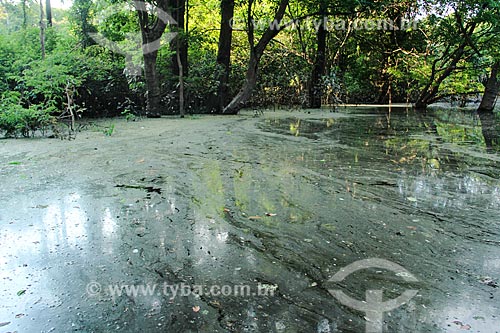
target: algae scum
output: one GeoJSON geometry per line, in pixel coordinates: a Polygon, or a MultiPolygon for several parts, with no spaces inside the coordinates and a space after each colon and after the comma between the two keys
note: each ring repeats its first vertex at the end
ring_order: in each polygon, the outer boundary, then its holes
{"type": "Polygon", "coordinates": [[[383,314],[383,332],[500,332],[499,308],[500,252],[500,181],[499,156],[495,151],[496,138],[484,140],[485,128],[475,116],[444,110],[430,116],[420,116],[404,110],[360,109],[338,113],[266,112],[265,116],[212,117],[148,120],[135,123],[117,122],[112,137],[90,131],[79,133],[76,141],[66,142],[47,139],[25,140],[0,140],[0,174],[3,186],[0,191],[0,257],[1,271],[0,332],[363,332],[373,318],[373,313],[356,310],[333,297],[331,290],[340,290],[352,299],[367,300],[367,290],[383,290],[383,301],[396,298],[408,290],[419,290],[407,303],[383,314]],[[373,257],[399,265],[407,271],[396,273],[381,267],[360,269],[341,280],[331,280],[343,267],[373,257]]]}

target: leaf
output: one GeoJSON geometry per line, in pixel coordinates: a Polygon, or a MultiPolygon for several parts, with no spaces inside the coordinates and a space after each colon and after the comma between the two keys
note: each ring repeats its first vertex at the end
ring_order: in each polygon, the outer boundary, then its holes
{"type": "Polygon", "coordinates": [[[13,161],[8,163],[10,165],[20,165],[23,163],[19,161],[13,161]]]}
{"type": "Polygon", "coordinates": [[[248,218],[248,219],[253,220],[261,219],[263,217],[259,216],[251,216],[249,217],[248,218]]]}
{"type": "Polygon", "coordinates": [[[49,207],[49,205],[38,205],[33,208],[41,209],[45,209],[49,207]]]}
{"type": "Polygon", "coordinates": [[[417,199],[414,197],[407,197],[407,200],[411,202],[417,202],[417,199]]]}
{"type": "Polygon", "coordinates": [[[21,296],[25,294],[26,292],[26,290],[24,289],[22,290],[20,290],[17,292],[17,296],[21,296]]]}
{"type": "Polygon", "coordinates": [[[430,159],[428,162],[428,166],[429,164],[430,168],[434,169],[438,169],[440,168],[440,164],[438,160],[436,159],[430,159]]]}
{"type": "Polygon", "coordinates": [[[231,212],[230,209],[226,208],[224,208],[223,211],[227,213],[231,212]]]}
{"type": "Polygon", "coordinates": [[[192,308],[193,312],[197,313],[198,312],[200,311],[200,306],[193,306],[192,308]]]}

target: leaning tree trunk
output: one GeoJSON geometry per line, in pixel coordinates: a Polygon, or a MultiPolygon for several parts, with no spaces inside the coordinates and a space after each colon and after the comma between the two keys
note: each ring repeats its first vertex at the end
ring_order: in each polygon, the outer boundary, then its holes
{"type": "MultiPolygon", "coordinates": [[[[439,90],[442,83],[455,71],[458,64],[463,58],[466,53],[466,47],[470,45],[471,38],[473,35],[477,26],[477,22],[471,20],[463,30],[463,40],[453,52],[444,55],[433,62],[431,76],[427,84],[420,94],[414,106],[418,110],[425,110],[431,104],[437,101],[442,97],[439,94],[439,90]],[[447,64],[438,68],[438,62],[446,58],[447,58],[447,64]]],[[[457,21],[457,24],[462,25],[462,21],[463,19],[458,12],[455,12],[455,16],[457,21]]]]}
{"type": "Polygon", "coordinates": [[[457,65],[462,58],[465,52],[466,47],[468,42],[463,42],[454,53],[454,54],[449,64],[442,70],[440,75],[436,74],[440,71],[436,67],[437,61],[434,62],[432,69],[431,79],[427,85],[422,91],[419,96],[415,104],[415,109],[420,110],[426,110],[429,105],[439,100],[438,94],[441,85],[447,77],[448,78],[455,70],[457,65]]]}
{"type": "Polygon", "coordinates": [[[262,56],[267,46],[276,35],[286,26],[281,23],[290,0],[281,0],[278,8],[275,14],[273,23],[269,27],[264,33],[255,46],[254,31],[252,12],[253,0],[249,0],[247,10],[248,39],[250,46],[250,57],[247,70],[245,82],[239,92],[228,105],[224,108],[223,113],[226,114],[236,114],[243,108],[245,104],[250,98],[257,83],[259,63],[262,56]]]}
{"type": "Polygon", "coordinates": [[[309,93],[309,104],[310,108],[321,108],[322,104],[323,90],[323,84],[322,79],[325,74],[326,68],[326,51],[327,47],[326,42],[328,33],[324,18],[326,14],[326,9],[324,4],[322,4],[320,9],[321,17],[323,22],[321,24],[318,28],[317,35],[317,48],[315,61],[311,75],[311,79],[309,93]]]}
{"type": "Polygon", "coordinates": [[[246,80],[243,86],[237,95],[233,99],[230,103],[223,111],[223,113],[230,114],[237,114],[239,111],[250,98],[252,94],[257,82],[258,72],[258,68],[260,60],[261,54],[260,56],[252,52],[250,58],[248,67],[246,75],[246,80]]]}
{"type": "Polygon", "coordinates": [[[217,59],[217,63],[220,67],[217,77],[218,81],[217,103],[213,106],[218,112],[222,112],[225,106],[229,101],[229,83],[231,60],[231,53],[232,35],[233,31],[231,21],[234,16],[235,0],[221,0],[221,25],[219,39],[217,59]]]}
{"type": "Polygon", "coordinates": [[[489,77],[485,86],[485,91],[480,105],[477,112],[493,112],[497,99],[500,87],[500,82],[498,79],[498,73],[500,66],[500,62],[496,62],[492,67],[490,77],[489,77]]]}

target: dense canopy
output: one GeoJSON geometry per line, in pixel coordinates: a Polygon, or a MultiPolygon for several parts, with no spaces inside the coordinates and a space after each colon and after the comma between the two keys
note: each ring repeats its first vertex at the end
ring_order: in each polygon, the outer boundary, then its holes
{"type": "Polygon", "coordinates": [[[156,117],[167,114],[202,113],[237,113],[242,107],[264,107],[284,105],[318,108],[322,106],[350,103],[410,103],[420,110],[435,102],[482,102],[480,109],[487,112],[493,109],[498,91],[497,75],[500,58],[500,4],[496,1],[442,1],[438,0],[380,1],[275,1],[269,0],[223,1],[175,0],[145,1],[75,0],[69,9],[52,8],[50,0],[1,0],[0,5],[0,92],[2,96],[0,126],[7,134],[28,134],[31,129],[48,126],[59,118],[80,116],[145,115],[156,117]],[[31,124],[27,128],[19,125],[21,118],[31,124]]]}

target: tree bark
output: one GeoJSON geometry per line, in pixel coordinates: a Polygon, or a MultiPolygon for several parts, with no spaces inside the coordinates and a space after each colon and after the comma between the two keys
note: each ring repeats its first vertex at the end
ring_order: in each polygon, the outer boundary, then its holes
{"type": "Polygon", "coordinates": [[[177,39],[177,53],[176,51],[177,57],[178,70],[179,74],[178,76],[179,78],[179,108],[180,118],[184,118],[185,114],[184,89],[184,71],[182,62],[179,50],[180,46],[180,41],[181,40],[177,39]]]}
{"type": "Polygon", "coordinates": [[[322,3],[320,11],[323,21],[319,27],[316,35],[317,37],[317,45],[316,56],[311,75],[311,79],[309,93],[309,108],[321,108],[322,104],[323,90],[323,84],[322,79],[325,74],[326,68],[326,60],[327,38],[328,32],[325,26],[324,17],[326,17],[326,9],[324,4],[322,3]]]}
{"type": "Polygon", "coordinates": [[[160,103],[160,87],[158,78],[158,74],[156,66],[157,60],[157,51],[155,51],[150,53],[144,54],[144,65],[145,77],[147,93],[146,100],[147,100],[146,113],[147,117],[152,118],[158,118],[161,116],[160,103]]]}
{"type": "Polygon", "coordinates": [[[46,0],[46,11],[47,27],[52,27],[52,13],[51,0],[46,0]]]}
{"type": "Polygon", "coordinates": [[[220,68],[217,79],[219,83],[217,95],[217,105],[214,106],[218,112],[222,112],[225,106],[229,101],[229,84],[231,60],[231,55],[232,35],[233,31],[231,21],[234,15],[235,1],[233,0],[221,0],[221,25],[219,39],[217,59],[217,63],[220,68]]]}
{"type": "Polygon", "coordinates": [[[26,29],[27,25],[27,11],[26,4],[27,0],[22,0],[22,5],[23,19],[23,23],[22,25],[23,29],[26,29]]]}
{"type": "Polygon", "coordinates": [[[41,55],[42,59],[45,59],[45,29],[46,29],[44,17],[44,12],[42,0],[39,0],[40,12],[40,23],[39,21],[40,29],[40,37],[41,55]]]}
{"type": "Polygon", "coordinates": [[[256,85],[258,74],[258,68],[260,57],[256,54],[252,52],[250,58],[248,67],[246,75],[246,80],[243,86],[237,95],[233,99],[230,103],[223,111],[223,113],[228,114],[237,114],[243,107],[246,102],[251,96],[254,89],[256,85]]]}
{"type": "Polygon", "coordinates": [[[171,62],[171,70],[173,75],[179,76],[179,68],[177,60],[177,51],[179,54],[183,68],[184,76],[188,76],[188,41],[185,26],[186,22],[185,18],[186,12],[186,0],[168,0],[168,7],[171,14],[173,18],[177,23],[177,31],[179,40],[175,42],[176,44],[172,45],[172,49],[176,52],[172,55],[171,62]],[[177,46],[178,42],[181,45],[177,46]]]}
{"type": "Polygon", "coordinates": [[[455,52],[450,62],[442,72],[436,79],[437,71],[436,66],[433,66],[432,71],[431,78],[429,82],[425,88],[420,94],[415,104],[415,108],[418,110],[424,110],[431,104],[438,100],[437,96],[442,82],[452,74],[465,52],[465,48],[468,42],[463,42],[455,52]]]}
{"type": "Polygon", "coordinates": [[[498,74],[500,66],[500,61],[495,63],[492,67],[490,76],[487,81],[485,87],[485,91],[483,95],[482,100],[478,109],[478,112],[483,113],[489,112],[493,112],[497,99],[500,87],[500,82],[498,79],[498,74]]]}
{"type": "Polygon", "coordinates": [[[487,150],[490,151],[498,150],[498,147],[500,147],[500,131],[498,127],[498,120],[493,112],[480,112],[479,115],[480,121],[481,119],[482,132],[487,150]]]}
{"type": "Polygon", "coordinates": [[[248,39],[250,47],[250,57],[246,75],[246,79],[240,91],[227,106],[223,110],[223,114],[236,114],[240,111],[251,96],[256,85],[258,76],[258,69],[260,60],[267,46],[270,42],[283,28],[282,22],[289,0],[281,0],[273,21],[256,44],[254,40],[254,30],[252,12],[254,0],[249,0],[247,11],[247,17],[248,39]]]}
{"type": "MultiPolygon", "coordinates": [[[[159,78],[156,66],[158,51],[160,44],[160,39],[164,32],[168,22],[158,18],[152,22],[146,9],[145,3],[143,0],[136,3],[137,6],[136,11],[138,15],[141,30],[145,77],[147,92],[146,99],[147,103],[146,108],[146,116],[152,118],[157,118],[161,116],[160,99],[161,99],[159,78]]],[[[156,3],[160,11],[166,12],[167,5],[166,0],[161,0],[156,3]]]]}

